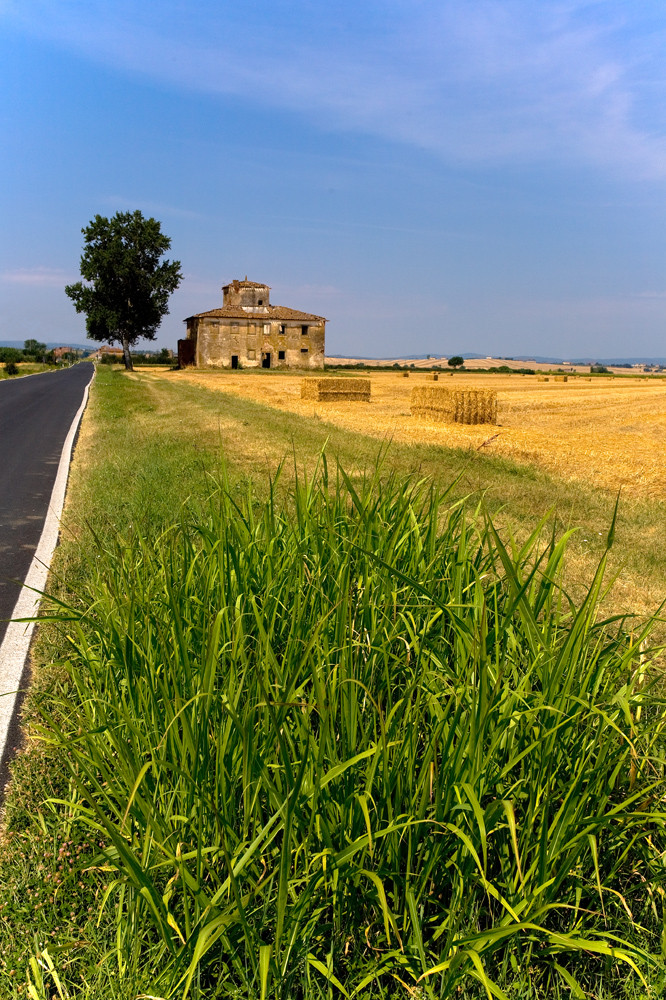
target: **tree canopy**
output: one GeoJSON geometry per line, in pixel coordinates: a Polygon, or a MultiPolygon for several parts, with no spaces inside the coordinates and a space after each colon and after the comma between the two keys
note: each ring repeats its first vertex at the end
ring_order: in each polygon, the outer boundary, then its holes
{"type": "Polygon", "coordinates": [[[98,215],[82,231],[86,240],[80,266],[82,281],[66,286],[65,292],[73,300],[76,310],[86,314],[86,326],[88,337],[97,341],[122,344],[125,367],[132,371],[130,348],[139,338],[153,340],[162,319],[168,312],[168,297],[178,286],[182,278],[180,261],[160,260],[171,246],[171,240],[161,230],[160,222],[151,217],[146,219],[139,210],[132,212],[118,212],[111,219],[98,215]]]}
{"type": "Polygon", "coordinates": [[[47,345],[34,339],[28,339],[24,341],[24,354],[34,356],[35,360],[40,361],[45,360],[47,353],[47,345]]]}
{"type": "Polygon", "coordinates": [[[464,357],[455,355],[457,356],[451,356],[448,360],[447,364],[454,368],[460,367],[464,365],[464,357]]]}

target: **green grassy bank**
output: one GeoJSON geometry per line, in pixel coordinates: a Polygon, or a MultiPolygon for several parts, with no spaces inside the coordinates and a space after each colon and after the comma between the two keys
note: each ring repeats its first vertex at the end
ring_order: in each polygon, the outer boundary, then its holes
{"type": "Polygon", "coordinates": [[[21,362],[16,365],[18,372],[14,375],[8,374],[6,364],[0,364],[0,379],[17,378],[27,375],[58,370],[59,366],[38,362],[21,362]]]}
{"type": "MultiPolygon", "coordinates": [[[[663,864],[663,704],[649,687],[651,647],[647,626],[604,617],[599,606],[612,499],[476,453],[392,446],[377,464],[377,443],[227,396],[99,371],[77,451],[64,532],[50,587],[63,602],[40,634],[36,683],[26,709],[31,741],[15,767],[0,863],[0,990],[3,996],[192,997],[477,996],[637,996],[646,991],[633,966],[660,996],[663,864]],[[568,522],[585,513],[588,546],[570,538],[578,599],[570,603],[561,587],[566,561],[561,532],[534,528],[554,501],[568,522]],[[479,489],[496,519],[514,524],[522,543],[506,546],[477,507],[479,489]]],[[[647,507],[619,512],[613,559],[623,558],[626,536],[657,527],[659,513],[647,507]]],[[[626,572],[658,581],[664,570],[657,554],[640,542],[626,557],[626,572]]]]}

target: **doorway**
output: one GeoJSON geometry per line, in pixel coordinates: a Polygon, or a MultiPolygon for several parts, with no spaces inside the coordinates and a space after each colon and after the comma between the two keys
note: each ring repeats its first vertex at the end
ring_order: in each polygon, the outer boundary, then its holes
{"type": "Polygon", "coordinates": [[[232,355],[231,358],[231,368],[233,369],[237,369],[238,367],[239,357],[236,355],[232,355]]]}
{"type": "Polygon", "coordinates": [[[270,369],[271,365],[271,352],[263,352],[262,355],[262,368],[270,369]]]}

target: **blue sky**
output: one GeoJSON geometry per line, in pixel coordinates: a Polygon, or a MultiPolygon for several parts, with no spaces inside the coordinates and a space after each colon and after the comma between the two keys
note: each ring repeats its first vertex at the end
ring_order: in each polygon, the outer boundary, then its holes
{"type": "Polygon", "coordinates": [[[84,323],[62,291],[65,283],[77,279],[83,227],[95,215],[138,208],[160,220],[186,276],[158,333],[157,345],[174,347],[186,316],[221,304],[220,285],[243,275],[272,285],[272,301],[328,316],[328,351],[370,356],[467,352],[577,356],[665,355],[666,19],[662,1],[400,0],[320,3],[308,0],[235,3],[175,0],[0,0],[3,151],[0,161],[2,240],[0,251],[0,339],[85,340],[84,323]]]}

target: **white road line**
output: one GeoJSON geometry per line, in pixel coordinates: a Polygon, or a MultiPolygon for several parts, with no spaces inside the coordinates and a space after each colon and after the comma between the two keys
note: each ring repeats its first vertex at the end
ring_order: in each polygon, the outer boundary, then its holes
{"type": "MultiPolygon", "coordinates": [[[[36,617],[46,583],[52,557],[59,536],[60,520],[64,503],[74,439],[88,399],[91,378],[85,389],[82,402],[73,420],[64,443],[42,533],[12,615],[12,620],[36,617]]],[[[0,758],[4,755],[10,724],[14,713],[21,680],[34,628],[35,622],[10,621],[0,648],[0,758]]]]}

